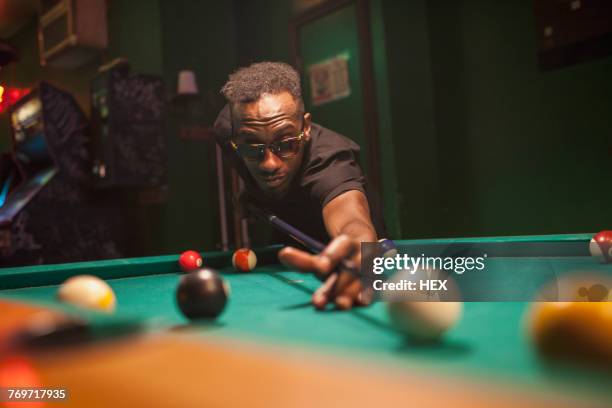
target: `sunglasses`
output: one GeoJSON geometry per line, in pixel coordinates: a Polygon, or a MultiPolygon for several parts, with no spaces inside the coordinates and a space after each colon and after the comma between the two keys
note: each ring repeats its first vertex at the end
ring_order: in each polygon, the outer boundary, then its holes
{"type": "Polygon", "coordinates": [[[296,156],[299,152],[300,146],[304,138],[304,132],[302,131],[299,135],[283,139],[279,141],[268,144],[255,144],[243,143],[237,144],[232,141],[230,143],[235,152],[242,158],[246,160],[259,162],[265,160],[266,149],[268,149],[279,158],[284,159],[288,159],[296,156]]]}

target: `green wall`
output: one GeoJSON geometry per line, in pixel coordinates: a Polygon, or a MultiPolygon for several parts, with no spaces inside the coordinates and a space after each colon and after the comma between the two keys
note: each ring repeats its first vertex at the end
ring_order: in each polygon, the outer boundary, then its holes
{"type": "Polygon", "coordinates": [[[395,199],[398,209],[401,238],[425,236],[437,229],[440,216],[438,160],[438,153],[433,95],[433,80],[426,0],[417,0],[406,2],[382,0],[381,5],[384,21],[386,41],[375,45],[386,50],[386,60],[389,106],[379,110],[383,112],[388,111],[388,117],[381,116],[383,123],[390,122],[392,136],[393,150],[388,149],[382,160],[393,160],[395,166],[387,171],[396,177],[395,186],[386,186],[395,199]]]}
{"type": "MultiPolygon", "coordinates": [[[[612,61],[610,57],[550,72],[538,70],[532,1],[438,0],[371,0],[371,19],[380,139],[385,215],[391,237],[423,237],[592,231],[611,226],[612,222],[606,203],[612,198],[606,182],[612,166],[610,113],[612,109],[612,61]]],[[[203,99],[185,110],[170,104],[167,127],[169,179],[168,202],[142,216],[151,225],[143,234],[152,235],[151,253],[173,253],[189,247],[210,250],[219,241],[216,186],[211,142],[179,139],[181,125],[210,126],[223,101],[218,92],[231,70],[251,62],[265,60],[289,61],[288,22],[295,12],[295,2],[280,0],[241,0],[213,2],[190,0],[136,0],[109,2],[110,47],[102,57],[75,71],[39,67],[35,20],[9,40],[20,49],[21,59],[0,72],[0,82],[12,86],[29,87],[42,78],[73,93],[85,111],[89,111],[88,86],[99,64],[120,56],[128,57],[135,71],[163,75],[171,97],[175,89],[178,70],[194,69],[203,99]]],[[[0,149],[8,149],[8,123],[5,116],[0,118],[0,149]]]]}
{"type": "Polygon", "coordinates": [[[535,24],[531,0],[505,1],[466,0],[449,2],[442,0],[400,2],[382,0],[385,31],[391,118],[397,170],[402,237],[463,236],[595,231],[611,226],[612,218],[605,203],[610,201],[612,192],[604,187],[612,166],[610,153],[612,127],[608,118],[612,108],[612,57],[550,72],[540,72],[537,60],[535,24]]]}
{"type": "Polygon", "coordinates": [[[382,183],[381,190],[384,217],[389,238],[402,237],[399,206],[398,183],[399,174],[396,170],[395,150],[398,146],[394,136],[394,125],[392,119],[390,92],[395,87],[390,83],[389,76],[390,57],[392,50],[386,47],[387,37],[384,5],[382,0],[372,0],[370,7],[373,62],[373,69],[377,107],[378,121],[378,135],[380,143],[379,149],[382,183]]]}
{"type": "Polygon", "coordinates": [[[236,32],[235,44],[237,52],[237,65],[242,66],[259,61],[284,61],[290,63],[289,43],[288,39],[289,31],[288,23],[293,14],[291,1],[285,0],[235,0],[235,10],[236,32]]]}
{"type": "Polygon", "coordinates": [[[493,2],[472,0],[450,2],[439,0],[428,2],[428,10],[434,84],[434,100],[441,190],[440,199],[446,211],[445,225],[430,235],[486,235],[596,231],[611,226],[612,218],[607,204],[612,198],[612,191],[606,187],[612,163],[609,153],[612,137],[612,127],[609,117],[612,107],[612,57],[549,72],[540,72],[537,61],[535,24],[531,0],[493,2]]]}
{"type": "Polygon", "coordinates": [[[160,75],[163,71],[162,60],[163,49],[160,45],[162,37],[161,15],[162,11],[160,1],[163,5],[163,0],[132,0],[128,1],[108,1],[108,19],[109,47],[107,51],[110,60],[119,57],[127,57],[134,72],[160,75]]]}
{"type": "Polygon", "coordinates": [[[179,135],[181,126],[211,126],[224,103],[219,91],[229,74],[236,66],[234,10],[232,1],[206,2],[194,0],[161,1],[163,36],[162,40],[164,77],[171,95],[175,93],[179,70],[192,69],[196,75],[202,100],[184,108],[171,107],[168,120],[169,200],[162,216],[164,225],[159,234],[163,242],[161,252],[174,253],[190,248],[202,250],[214,250],[220,240],[216,177],[214,165],[214,143],[210,142],[180,139],[179,135]]]}

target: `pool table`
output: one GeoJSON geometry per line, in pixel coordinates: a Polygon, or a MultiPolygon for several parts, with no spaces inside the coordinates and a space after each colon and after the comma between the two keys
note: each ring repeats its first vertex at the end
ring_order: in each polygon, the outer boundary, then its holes
{"type": "MultiPolygon", "coordinates": [[[[612,406],[611,370],[600,370],[543,362],[534,351],[524,330],[523,317],[529,302],[465,302],[462,320],[437,344],[421,345],[408,342],[391,328],[383,302],[349,311],[316,311],[310,304],[311,293],[321,284],[315,277],[285,268],[275,259],[279,245],[258,249],[259,264],[250,274],[232,271],[230,252],[202,252],[205,264],[217,268],[231,285],[231,296],[225,311],[215,322],[190,324],[181,314],[175,302],[175,291],[181,272],[175,255],[0,269],[0,330],[4,311],[16,305],[54,310],[88,320],[95,337],[82,344],[73,342],[22,351],[41,374],[43,384],[67,387],[70,397],[59,406],[168,406],[235,406],[357,406],[377,404],[411,406],[612,406]],[[58,304],[55,298],[59,283],[77,274],[94,274],[106,280],[116,293],[118,306],[113,316],[99,315],[58,304]]],[[[584,243],[584,256],[547,256],[545,260],[570,269],[588,269],[612,275],[612,266],[595,262],[588,255],[588,242],[592,234],[527,236],[395,241],[399,244],[482,243],[493,242],[508,246],[518,243],[561,242],[584,243]]],[[[513,257],[504,257],[493,266],[503,272],[512,268],[513,257]]],[[[539,262],[536,253],[531,261],[539,262]]]]}

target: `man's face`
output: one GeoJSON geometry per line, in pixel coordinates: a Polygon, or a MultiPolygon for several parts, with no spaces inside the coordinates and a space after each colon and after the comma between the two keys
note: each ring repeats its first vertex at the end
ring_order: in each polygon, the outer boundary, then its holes
{"type": "Polygon", "coordinates": [[[232,110],[232,116],[234,132],[233,139],[234,143],[265,144],[265,145],[298,136],[300,132],[304,131],[304,139],[297,154],[289,158],[280,158],[268,149],[265,150],[265,156],[260,160],[254,160],[242,159],[248,170],[262,191],[276,198],[284,196],[287,192],[295,175],[299,169],[302,163],[305,141],[309,139],[310,129],[310,114],[301,114],[299,102],[293,99],[292,95],[286,91],[278,94],[263,94],[256,102],[233,105],[232,110]]]}

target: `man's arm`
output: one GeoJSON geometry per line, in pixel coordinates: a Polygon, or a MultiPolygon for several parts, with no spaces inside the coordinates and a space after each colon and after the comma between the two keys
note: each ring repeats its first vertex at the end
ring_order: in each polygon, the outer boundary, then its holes
{"type": "Polygon", "coordinates": [[[369,296],[364,296],[360,279],[347,272],[340,274],[331,274],[338,264],[344,259],[349,258],[359,266],[361,261],[361,241],[375,242],[377,238],[376,232],[370,217],[369,205],[366,196],[359,190],[350,190],[332,199],[323,209],[324,223],[329,234],[333,239],[320,254],[312,255],[291,247],[284,248],[279,254],[279,259],[285,264],[303,271],[311,271],[321,277],[325,277],[325,282],[313,295],[313,304],[318,308],[323,308],[330,302],[334,302],[340,309],[349,309],[354,305],[369,304],[369,296]]]}
{"type": "Polygon", "coordinates": [[[355,190],[350,190],[339,195],[333,199],[322,210],[325,226],[329,234],[332,239],[344,234],[360,242],[375,242],[377,238],[376,232],[370,217],[370,210],[366,196],[361,191],[355,190]]]}

